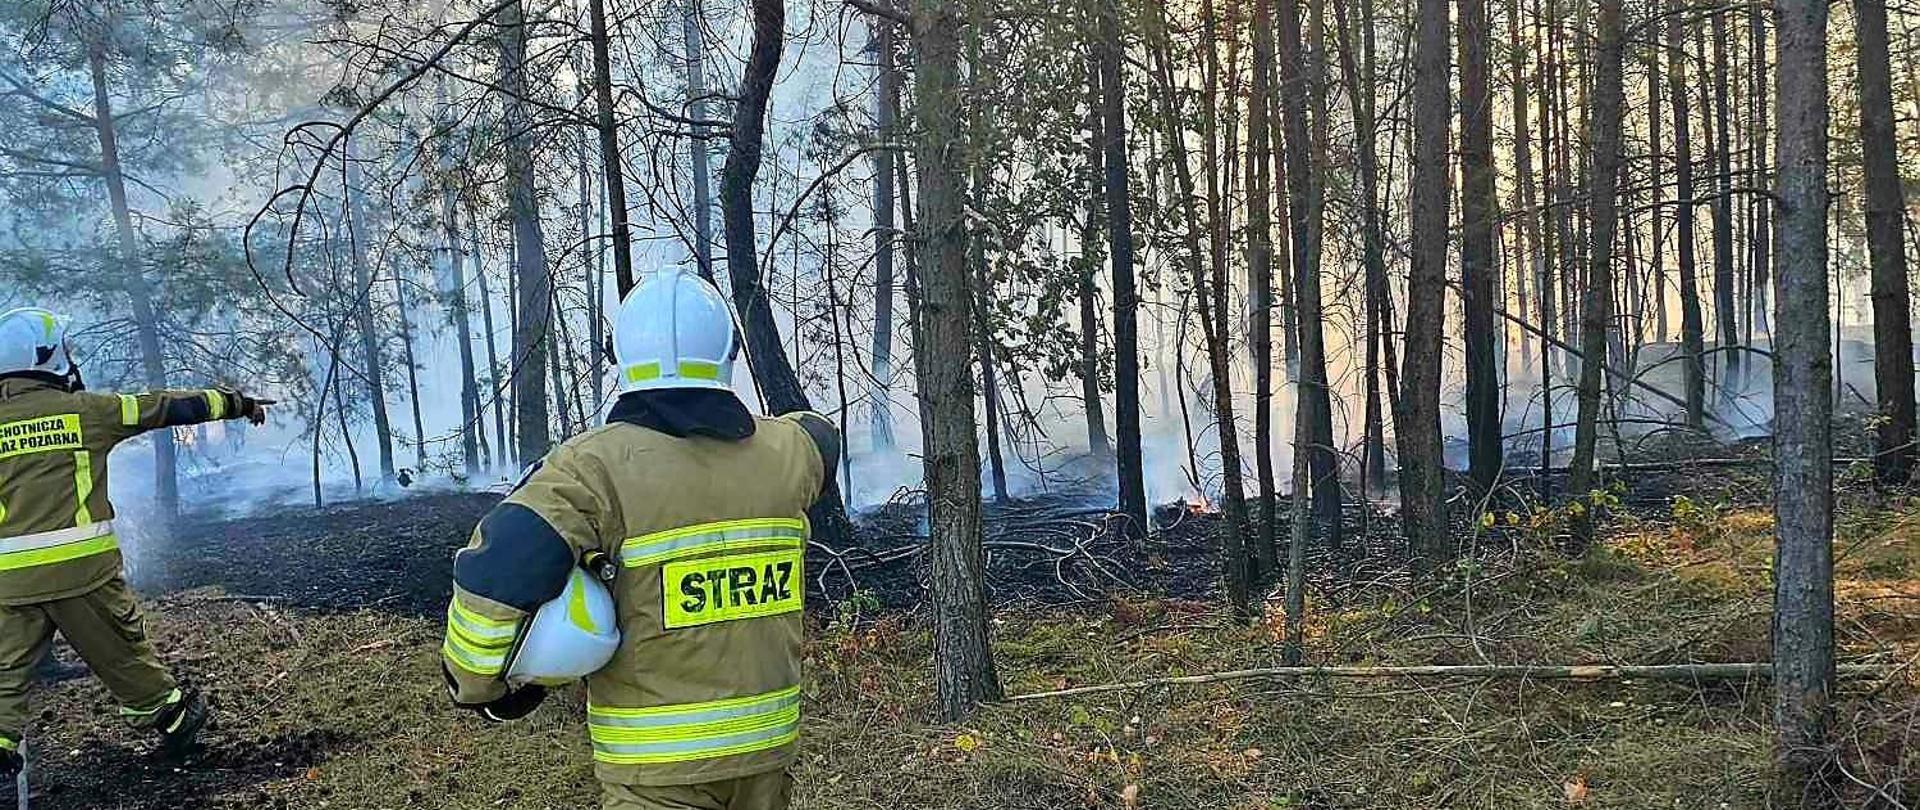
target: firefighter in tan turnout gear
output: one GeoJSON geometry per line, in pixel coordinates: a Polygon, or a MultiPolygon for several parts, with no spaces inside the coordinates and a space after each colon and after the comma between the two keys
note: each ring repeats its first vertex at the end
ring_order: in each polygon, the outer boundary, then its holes
{"type": "Polygon", "coordinates": [[[148,431],[224,419],[264,420],[266,403],[224,390],[163,391],[133,395],[87,393],[66,345],[66,320],[43,309],[16,309],[0,314],[0,779],[11,779],[23,765],[18,751],[28,720],[27,693],[33,667],[46,653],[55,630],[65,637],[121,705],[120,715],[135,726],[157,731],[169,752],[185,752],[208,717],[198,693],[180,688],[148,643],[134,598],[123,578],[108,485],[107,455],[118,444],[148,431]]]}
{"type": "Polygon", "coordinates": [[[592,754],[607,809],[777,810],[787,807],[800,720],[803,560],[809,530],[806,514],[835,468],[840,441],[828,420],[813,412],[755,419],[730,389],[738,339],[728,306],[710,283],[670,270],[645,279],[622,303],[613,329],[621,393],[605,424],[557,447],[478,527],[469,546],[457,554],[443,656],[452,699],[494,720],[516,719],[534,710],[549,687],[586,677],[592,754]]]}

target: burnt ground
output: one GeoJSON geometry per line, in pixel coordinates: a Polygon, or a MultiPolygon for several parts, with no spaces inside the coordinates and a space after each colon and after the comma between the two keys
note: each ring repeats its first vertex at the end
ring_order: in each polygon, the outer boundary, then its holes
{"type": "MultiPolygon", "coordinates": [[[[437,687],[438,614],[449,592],[449,559],[498,495],[444,493],[246,517],[183,521],[169,542],[132,550],[137,584],[146,595],[155,640],[175,670],[210,693],[223,721],[202,758],[184,768],[158,758],[147,740],[118,726],[110,699],[88,678],[36,692],[34,804],[38,810],[220,808],[576,807],[591,803],[591,778],[581,764],[553,752],[581,748],[576,705],[545,712],[533,731],[487,732],[481,749],[470,718],[451,716],[437,687]],[[516,769],[528,761],[549,763],[537,783],[561,786],[553,799],[527,794],[516,769]]],[[[1139,623],[1143,604],[1167,615],[1169,650],[1217,603],[1219,514],[1172,503],[1154,508],[1155,530],[1145,542],[1129,541],[1099,491],[1070,489],[984,507],[988,588],[1003,617],[1038,616],[1060,628],[1025,628],[1005,649],[1027,689],[1061,685],[1045,673],[1064,655],[1054,644],[1096,644],[1080,624],[1139,623]]],[[[859,544],[849,549],[812,549],[809,594],[828,649],[878,651],[860,627],[923,633],[914,608],[925,599],[924,495],[905,491],[893,502],[858,514],[859,544]]],[[[1344,662],[1373,657],[1379,629],[1422,618],[1445,624],[1446,609],[1406,611],[1405,549],[1391,516],[1370,505],[1350,505],[1340,546],[1318,543],[1309,551],[1310,603],[1333,623],[1308,633],[1350,633],[1350,641],[1322,640],[1322,655],[1344,662]]],[[[1753,506],[1766,501],[1765,465],[1716,461],[1760,456],[1765,447],[1750,445],[1707,452],[1635,456],[1608,477],[1625,485],[1621,519],[1626,525],[1675,526],[1673,497],[1683,495],[1707,505],[1710,520],[1760,533],[1753,506]]],[[[1695,635],[1695,620],[1676,621],[1657,650],[1546,650],[1549,638],[1587,638],[1587,625],[1518,631],[1509,653],[1518,660],[1659,659],[1695,635]]],[[[1766,591],[1759,582],[1725,608],[1731,658],[1764,657],[1764,623],[1751,620],[1766,591]]],[[[837,734],[872,733],[870,711],[856,696],[897,674],[857,674],[826,658],[826,682],[840,677],[861,684],[824,712],[846,712],[837,734]]],[[[1481,553],[1522,561],[1541,538],[1502,526],[1482,536],[1481,553]]],[[[1263,635],[1250,646],[1236,636],[1181,666],[1191,671],[1215,667],[1217,658],[1276,647],[1263,635]]],[[[924,661],[923,637],[911,636],[884,665],[910,670],[924,661]]],[[[1764,569],[1765,537],[1755,536],[1752,559],[1728,566],[1727,580],[1764,569]]],[[[1534,482],[1518,476],[1496,505],[1524,509],[1534,482]]],[[[1720,567],[1717,539],[1687,540],[1680,548],[1720,567]]],[[[1466,652],[1419,651],[1414,661],[1457,663],[1466,652]]],[[[827,742],[830,759],[806,767],[833,773],[847,753],[827,742]]],[[[1609,562],[1596,582],[1636,584],[1609,562]]],[[[1445,625],[1421,638],[1480,638],[1445,625]]],[[[1548,617],[1526,596],[1512,615],[1548,617]]],[[[1705,539],[1727,536],[1702,524],[1684,530],[1705,539]]],[[[1117,637],[1141,643],[1135,628],[1117,637]]],[[[1181,807],[1223,806],[1198,799],[1181,807]]]]}

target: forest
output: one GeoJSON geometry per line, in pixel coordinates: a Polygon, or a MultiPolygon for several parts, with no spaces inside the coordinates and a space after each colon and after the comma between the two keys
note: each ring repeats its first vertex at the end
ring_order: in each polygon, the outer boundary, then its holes
{"type": "Polygon", "coordinates": [[[1900,0],[427,0],[12,0],[0,4],[0,308],[40,306],[72,318],[71,354],[95,391],[230,388],[276,401],[261,430],[214,424],[157,431],[112,456],[126,570],[172,663],[213,694],[224,716],[204,764],[178,768],[147,758],[91,681],[62,681],[37,694],[34,807],[564,807],[594,802],[581,695],[567,693],[522,726],[481,727],[446,711],[435,660],[452,554],[530,466],[600,424],[619,398],[610,323],[627,292],[655,273],[697,273],[731,302],[744,351],[734,388],[756,414],[823,413],[845,442],[805,550],[808,642],[797,803],[817,807],[1920,807],[1920,549],[1912,289],[1920,152],[1920,7],[1900,0]]]}

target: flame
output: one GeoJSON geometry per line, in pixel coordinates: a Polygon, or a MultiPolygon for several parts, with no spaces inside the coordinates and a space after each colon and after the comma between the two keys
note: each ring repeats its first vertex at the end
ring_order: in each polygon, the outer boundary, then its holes
{"type": "Polygon", "coordinates": [[[1183,497],[1183,503],[1188,512],[1195,515],[1214,514],[1219,512],[1217,506],[1203,493],[1192,493],[1183,497]]]}

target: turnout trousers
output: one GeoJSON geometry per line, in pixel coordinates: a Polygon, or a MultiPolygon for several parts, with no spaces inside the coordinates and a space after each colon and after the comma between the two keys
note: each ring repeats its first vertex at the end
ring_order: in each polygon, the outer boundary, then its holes
{"type": "Polygon", "coordinates": [[[136,727],[151,727],[164,709],[181,699],[176,682],[158,658],[147,637],[139,608],[123,578],[116,576],[95,589],[74,597],[20,605],[0,605],[0,747],[16,748],[23,735],[28,718],[28,692],[36,663],[46,654],[57,629],[122,706],[121,715],[136,727]]]}
{"type": "Polygon", "coordinates": [[[602,810],[785,810],[789,808],[793,782],[786,770],[781,769],[755,775],[711,783],[676,786],[649,786],[603,783],[604,798],[602,810]]]}

